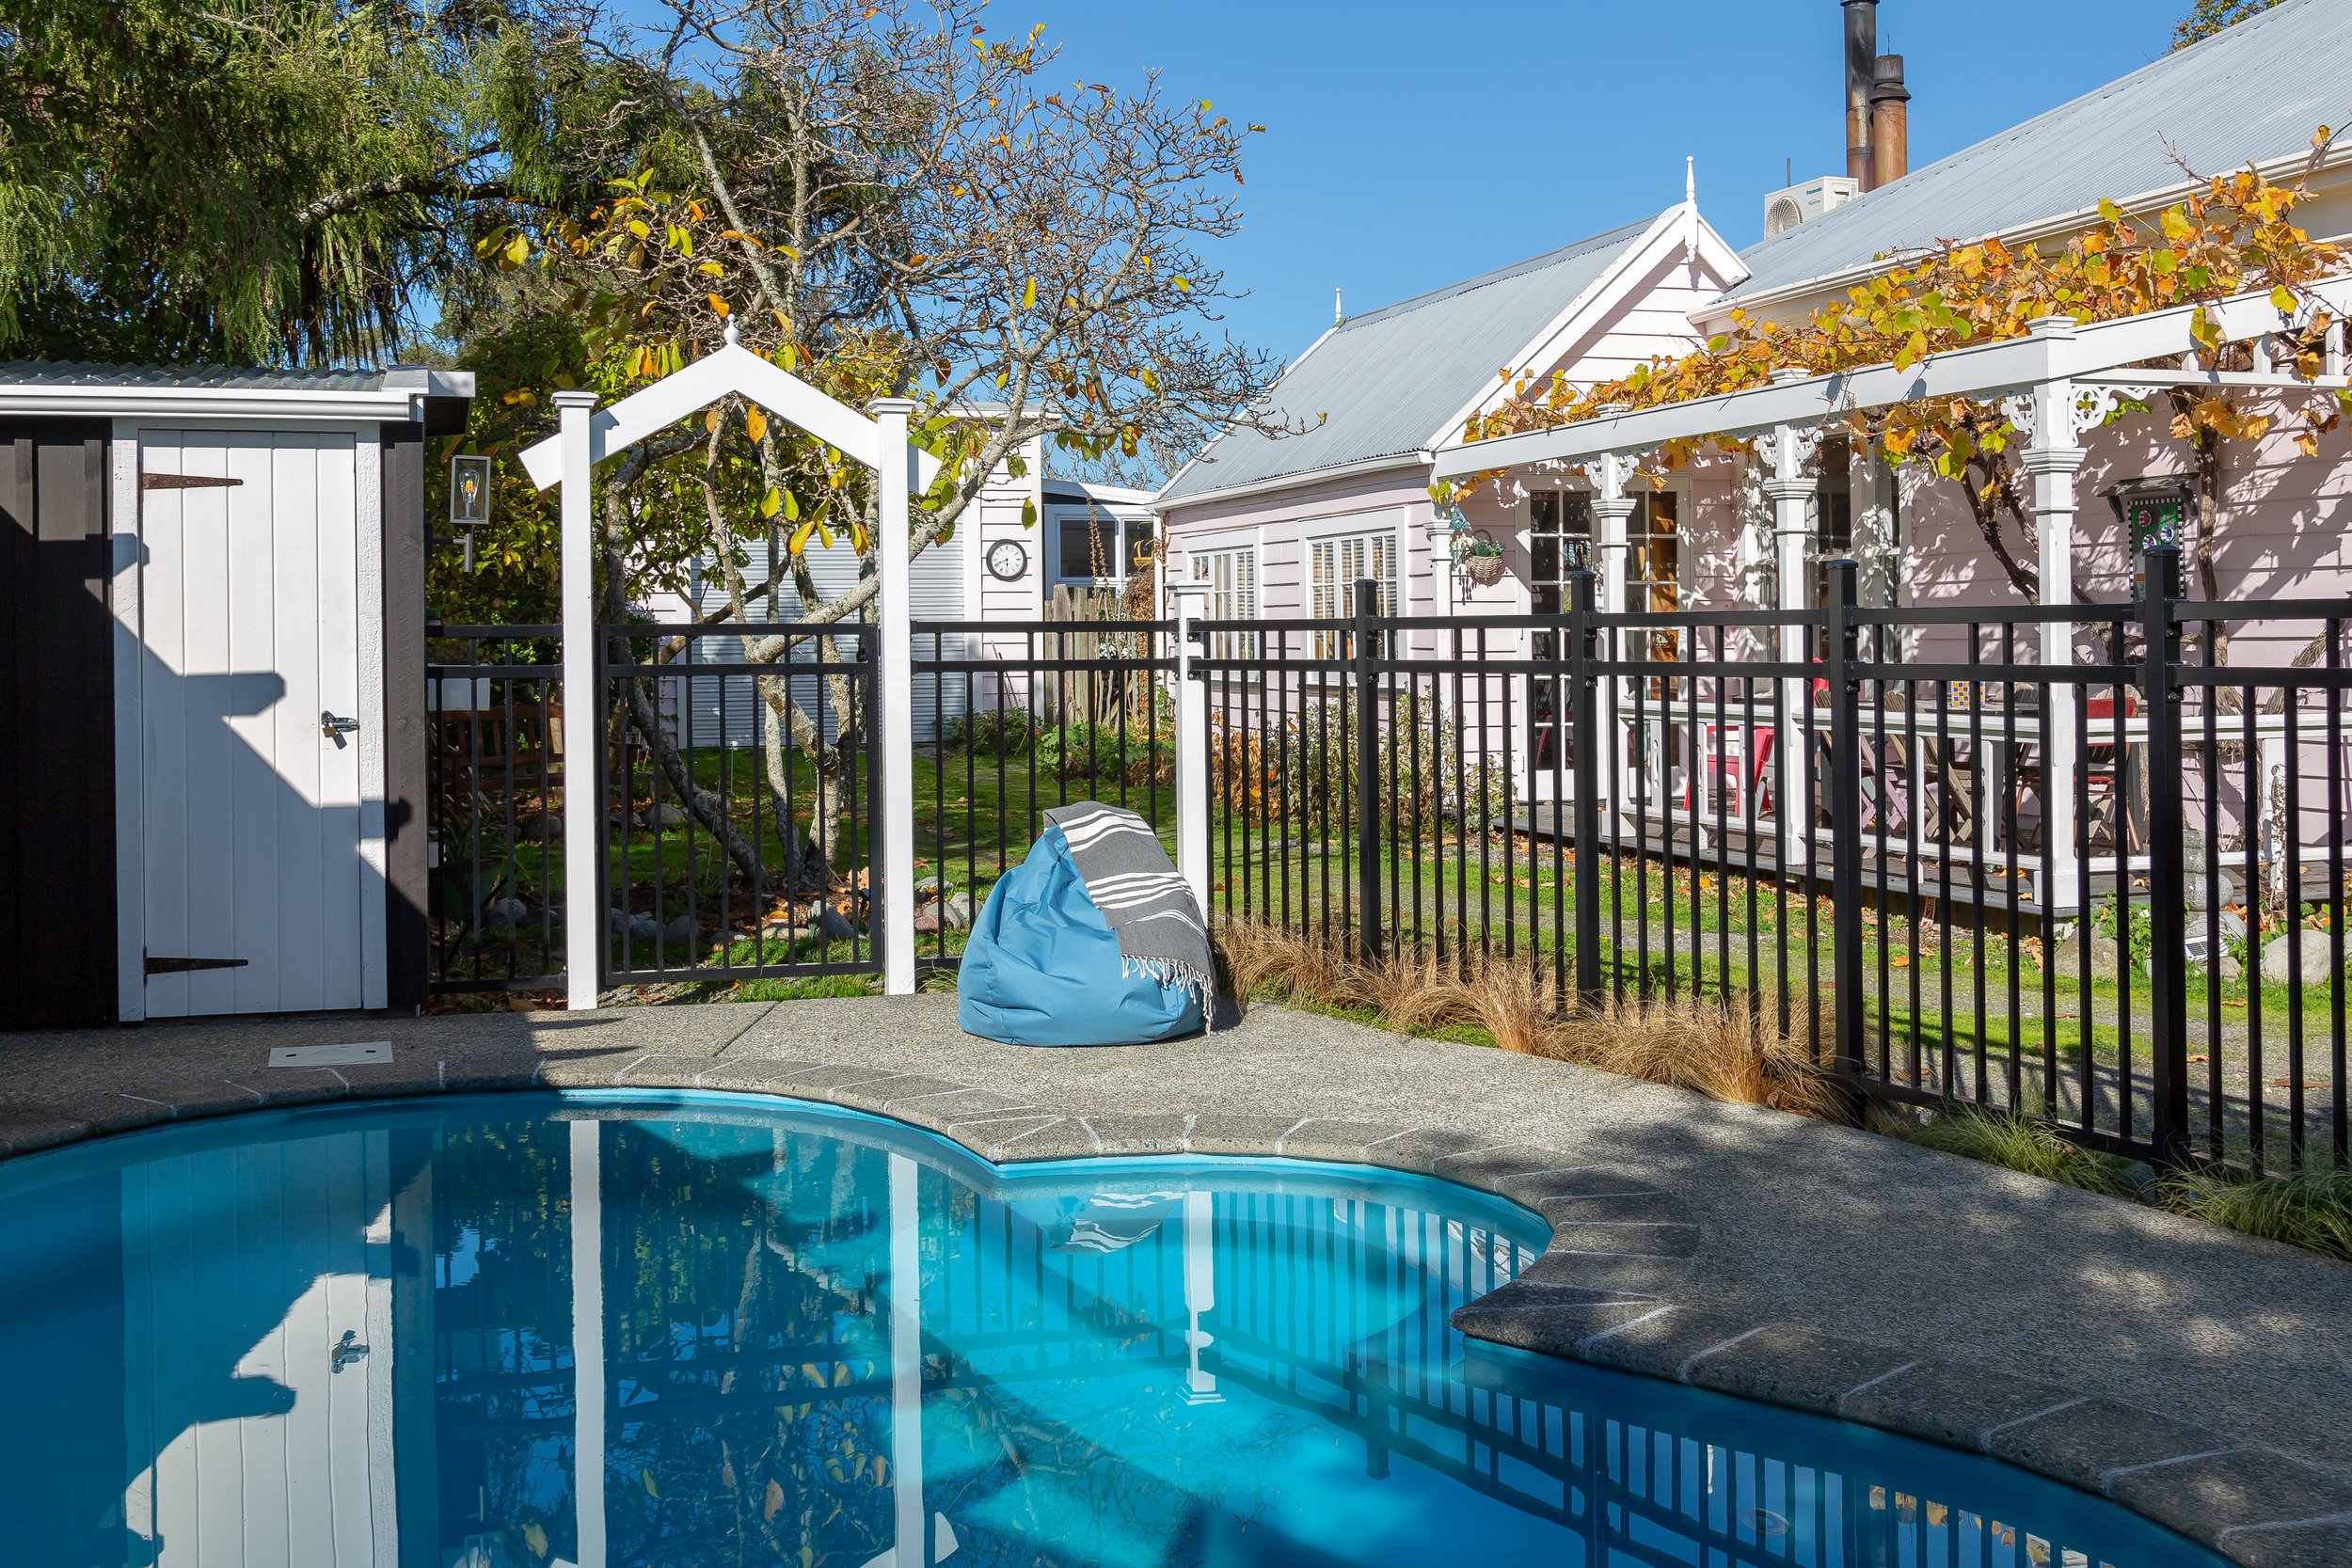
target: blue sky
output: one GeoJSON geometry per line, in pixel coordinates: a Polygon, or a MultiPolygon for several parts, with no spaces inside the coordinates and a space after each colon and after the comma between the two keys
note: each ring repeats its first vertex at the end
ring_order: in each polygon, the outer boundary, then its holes
{"type": "MultiPolygon", "coordinates": [[[[1334,285],[1356,313],[1658,212],[1681,198],[1685,154],[1696,156],[1701,209],[1736,246],[1760,238],[1763,194],[1780,186],[1789,160],[1798,178],[1843,171],[1841,9],[1836,0],[1196,0],[1178,6],[1130,0],[995,0],[991,30],[1007,34],[1044,21],[1072,77],[1131,84],[1156,67],[1172,91],[1211,99],[1219,112],[1270,128],[1251,144],[1243,234],[1219,253],[1233,284],[1251,293],[1228,312],[1235,337],[1292,358],[1329,322],[1334,285]]],[[[1880,10],[1881,50],[1906,55],[1915,168],[2146,63],[2163,52],[2187,0],[1885,0],[1880,10]]]]}

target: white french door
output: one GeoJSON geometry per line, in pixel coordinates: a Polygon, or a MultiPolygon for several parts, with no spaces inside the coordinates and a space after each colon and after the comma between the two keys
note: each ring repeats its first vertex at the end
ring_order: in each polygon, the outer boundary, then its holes
{"type": "Polygon", "coordinates": [[[135,616],[122,657],[135,657],[141,813],[123,896],[137,896],[139,950],[122,956],[142,975],[145,1017],[372,1007],[385,1006],[380,530],[375,444],[349,431],[142,430],[138,434],[136,589],[118,605],[135,616]]]}

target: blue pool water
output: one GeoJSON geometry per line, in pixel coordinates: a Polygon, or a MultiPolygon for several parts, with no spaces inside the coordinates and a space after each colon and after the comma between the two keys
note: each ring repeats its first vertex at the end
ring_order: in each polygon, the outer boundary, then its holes
{"type": "Polygon", "coordinates": [[[2102,1501],[1980,1460],[1832,1421],[1465,1342],[1447,1315],[1534,1260],[1544,1233],[1523,1211],[1461,1189],[1355,1168],[1211,1159],[1099,1162],[997,1170],[944,1142],[875,1118],[723,1097],[526,1097],[320,1108],[145,1132],[0,1165],[0,1562],[51,1568],[241,1564],[463,1568],[761,1563],[856,1568],[1428,1563],[2199,1568],[2220,1560],[2102,1501]]]}

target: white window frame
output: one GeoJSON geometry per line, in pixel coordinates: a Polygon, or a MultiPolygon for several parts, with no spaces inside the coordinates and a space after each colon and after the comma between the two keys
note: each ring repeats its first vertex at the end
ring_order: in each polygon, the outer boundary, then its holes
{"type": "MultiPolygon", "coordinates": [[[[1692,585],[1694,487],[1689,475],[1665,475],[1664,489],[1676,496],[1677,544],[1674,583],[1677,610],[1689,609],[1688,596],[1692,585]]],[[[1633,548],[1643,536],[1636,536],[1631,515],[1627,519],[1626,591],[1629,595],[1644,579],[1637,579],[1633,572],[1633,548]]],[[[1629,481],[1624,493],[1639,501],[1658,492],[1648,478],[1637,477],[1629,481]]],[[[1616,607],[1629,612],[1648,612],[1646,600],[1637,610],[1632,606],[1616,607]]]]}
{"type": "MultiPolygon", "coordinates": [[[[1184,546],[1189,569],[1195,581],[1207,581],[1212,585],[1207,620],[1259,620],[1261,616],[1263,556],[1262,536],[1256,530],[1185,539],[1184,546]],[[1248,562],[1247,587],[1237,590],[1231,578],[1234,562],[1248,562]],[[1236,593],[1246,594],[1247,604],[1235,602],[1236,593]]],[[[1210,657],[1220,658],[1243,658],[1258,657],[1255,635],[1223,632],[1211,637],[1210,657]]]]}
{"type": "Polygon", "coordinates": [[[1049,584],[1115,588],[1123,592],[1133,578],[1130,566],[1136,543],[1132,530],[1155,528],[1155,518],[1130,515],[1101,504],[1050,503],[1046,515],[1048,537],[1040,546],[1052,548],[1053,556],[1049,584]],[[1091,573],[1091,561],[1074,565],[1066,559],[1062,547],[1062,528],[1069,522],[1109,523],[1112,534],[1112,575],[1101,578],[1091,573]]]}
{"type": "MultiPolygon", "coordinates": [[[[1367,566],[1376,564],[1379,549],[1386,547],[1388,572],[1367,571],[1361,574],[1383,581],[1380,613],[1385,616],[1401,615],[1406,594],[1405,515],[1403,508],[1386,508],[1311,520],[1301,525],[1301,570],[1309,619],[1343,619],[1354,614],[1350,585],[1359,574],[1343,574],[1338,570],[1342,554],[1351,546],[1362,546],[1367,566]],[[1327,580],[1322,569],[1327,562],[1332,569],[1327,580]]],[[[1313,638],[1315,658],[1341,657],[1342,639],[1329,631],[1318,631],[1313,638]]]]}

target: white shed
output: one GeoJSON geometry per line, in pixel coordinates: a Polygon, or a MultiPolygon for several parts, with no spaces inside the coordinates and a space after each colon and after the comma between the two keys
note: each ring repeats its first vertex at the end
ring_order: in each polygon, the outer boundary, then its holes
{"type": "Polygon", "coordinates": [[[461,429],[474,377],[444,371],[266,371],[40,363],[0,364],[0,712],[10,717],[0,748],[0,1025],[62,1025],[181,1016],[386,1007],[421,1002],[424,986],[423,583],[426,435],[461,429]]]}

